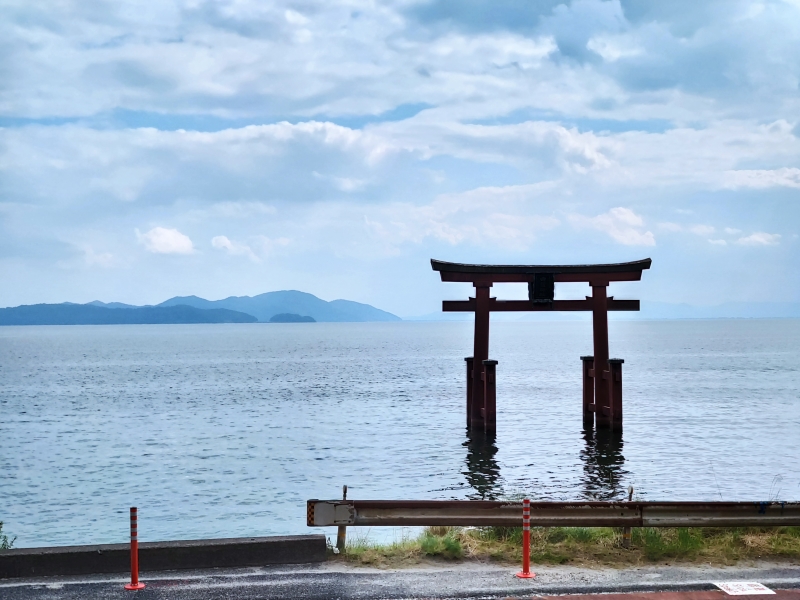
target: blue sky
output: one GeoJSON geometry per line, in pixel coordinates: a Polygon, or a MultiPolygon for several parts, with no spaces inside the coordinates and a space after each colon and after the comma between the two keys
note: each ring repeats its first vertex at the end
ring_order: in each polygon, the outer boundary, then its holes
{"type": "MultiPolygon", "coordinates": [[[[639,283],[610,291],[618,296],[704,305],[733,301],[800,301],[800,1],[499,0],[264,1],[4,2],[0,10],[0,307],[25,303],[96,300],[147,303],[193,293],[210,299],[284,289],[367,302],[404,316],[436,311],[441,299],[466,297],[468,288],[439,282],[428,262],[431,257],[462,262],[547,264],[622,261],[653,257],[653,267],[639,283]]],[[[523,297],[524,288],[498,288],[500,297],[523,297]]],[[[562,296],[581,296],[586,289],[563,289],[562,296]]]]}

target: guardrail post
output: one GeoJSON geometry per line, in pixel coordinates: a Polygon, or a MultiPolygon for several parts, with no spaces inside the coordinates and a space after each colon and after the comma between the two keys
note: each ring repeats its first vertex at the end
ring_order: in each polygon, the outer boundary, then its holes
{"type": "Polygon", "coordinates": [[[623,359],[613,358],[609,360],[609,369],[610,373],[609,382],[609,402],[611,409],[611,429],[617,431],[622,431],[623,419],[622,384],[622,369],[623,359]]]}
{"type": "Polygon", "coordinates": [[[140,590],[146,587],[144,583],[140,583],[138,577],[138,516],[136,507],[130,507],[130,524],[131,578],[131,582],[123,587],[127,590],[140,590]]]}
{"type": "Polygon", "coordinates": [[[484,369],[483,377],[484,391],[484,431],[487,433],[496,433],[496,366],[499,362],[495,360],[483,360],[482,362],[484,369]]]}
{"type": "MultiPolygon", "coordinates": [[[[627,549],[631,547],[632,530],[631,527],[623,527],[622,543],[622,547],[627,549]]],[[[628,501],[631,502],[634,490],[633,486],[628,486],[628,501]]]]}
{"type": "Polygon", "coordinates": [[[536,575],[530,572],[530,500],[526,498],[523,501],[523,546],[522,550],[523,558],[523,567],[522,571],[517,573],[515,577],[522,578],[534,578],[536,575]]]}
{"type": "MultiPolygon", "coordinates": [[[[345,553],[346,549],[346,526],[340,525],[337,532],[337,546],[336,546],[340,553],[345,553]]],[[[343,485],[343,495],[342,499],[347,501],[347,485],[343,485]]]]}
{"type": "Polygon", "coordinates": [[[594,377],[593,379],[594,360],[594,356],[581,356],[583,380],[583,424],[584,428],[592,428],[594,424],[594,411],[595,407],[594,400],[594,377]]]}
{"type": "Polygon", "coordinates": [[[466,369],[466,396],[467,400],[466,405],[466,422],[467,428],[472,428],[472,413],[473,391],[473,367],[474,361],[473,357],[465,357],[466,369]]]}

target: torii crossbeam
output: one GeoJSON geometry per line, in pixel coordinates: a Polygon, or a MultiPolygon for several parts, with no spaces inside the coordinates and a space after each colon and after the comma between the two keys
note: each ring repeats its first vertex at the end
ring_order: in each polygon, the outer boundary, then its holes
{"type": "Polygon", "coordinates": [[[585,265],[476,265],[445,262],[431,259],[431,264],[445,282],[471,282],[475,288],[475,297],[460,301],[443,301],[443,312],[475,312],[474,349],[473,356],[465,359],[467,363],[467,426],[471,429],[482,429],[487,432],[495,432],[496,426],[495,372],[497,361],[489,360],[489,316],[491,311],[592,311],[594,356],[583,356],[583,424],[591,427],[597,414],[597,427],[603,426],[618,430],[622,430],[622,396],[621,359],[609,359],[608,338],[608,311],[639,311],[639,300],[618,300],[607,296],[606,289],[610,282],[641,280],[643,270],[650,268],[652,260],[648,259],[625,263],[585,265]],[[489,290],[493,283],[528,283],[529,300],[500,300],[490,297],[489,290]],[[583,300],[554,300],[554,289],[557,282],[586,282],[592,287],[592,295],[583,300]]]}

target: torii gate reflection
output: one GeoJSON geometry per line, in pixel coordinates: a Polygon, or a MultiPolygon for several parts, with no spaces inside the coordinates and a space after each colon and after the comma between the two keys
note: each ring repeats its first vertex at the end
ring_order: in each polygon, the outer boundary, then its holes
{"type": "Polygon", "coordinates": [[[464,301],[443,301],[443,312],[475,312],[474,347],[473,356],[465,359],[467,366],[467,427],[472,430],[479,429],[493,434],[496,430],[496,410],[495,381],[497,361],[489,360],[489,316],[491,311],[592,311],[594,356],[582,356],[583,368],[583,426],[591,427],[596,420],[597,426],[622,431],[622,359],[609,359],[608,338],[608,311],[640,311],[640,300],[618,300],[607,296],[606,289],[611,281],[641,281],[642,271],[650,268],[652,260],[648,259],[625,263],[586,265],[476,265],[445,262],[431,259],[432,270],[439,272],[442,281],[459,282],[471,282],[475,288],[475,297],[464,301]],[[529,300],[499,300],[490,297],[489,290],[493,283],[517,282],[528,284],[529,300]],[[592,287],[592,295],[583,300],[554,300],[554,291],[556,282],[586,282],[592,287]]]}

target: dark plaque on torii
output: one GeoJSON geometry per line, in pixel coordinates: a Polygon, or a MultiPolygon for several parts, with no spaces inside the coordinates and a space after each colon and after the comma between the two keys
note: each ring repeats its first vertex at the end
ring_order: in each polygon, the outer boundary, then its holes
{"type": "Polygon", "coordinates": [[[443,301],[443,312],[475,312],[474,355],[465,359],[467,364],[467,426],[471,429],[480,429],[493,433],[496,429],[495,377],[497,361],[489,360],[489,314],[493,311],[592,311],[594,356],[582,356],[583,368],[583,425],[590,427],[596,422],[598,427],[609,427],[616,430],[622,430],[622,359],[609,359],[608,338],[608,311],[640,311],[640,300],[618,300],[607,296],[606,289],[611,281],[641,281],[642,271],[651,267],[650,258],[639,261],[613,264],[579,265],[472,265],[431,260],[433,270],[439,272],[442,281],[473,283],[476,292],[475,297],[462,301],[443,301]],[[493,284],[508,282],[528,283],[529,300],[500,300],[490,297],[489,289],[493,284]],[[554,291],[556,282],[586,282],[592,287],[592,295],[583,300],[554,300],[554,291]]]}

